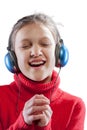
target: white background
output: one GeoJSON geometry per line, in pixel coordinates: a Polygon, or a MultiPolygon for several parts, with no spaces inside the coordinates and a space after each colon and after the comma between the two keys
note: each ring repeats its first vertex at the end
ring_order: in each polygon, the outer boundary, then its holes
{"type": "MultiPolygon", "coordinates": [[[[4,64],[4,55],[7,53],[6,48],[8,44],[8,38],[12,27],[17,20],[22,17],[26,15],[28,15],[35,12],[40,12],[45,13],[53,17],[53,18],[56,22],[60,31],[62,37],[66,46],[68,47],[70,56],[68,64],[63,68],[62,69],[61,74],[60,72],[61,82],[60,87],[64,90],[78,96],[80,96],[84,101],[87,109],[87,91],[86,93],[87,85],[87,61],[86,63],[87,57],[86,59],[87,53],[87,5],[86,0],[38,0],[0,0],[0,85],[10,83],[13,79],[13,74],[9,72],[6,68],[4,64]]],[[[85,130],[87,130],[87,116],[85,122],[85,130]]]]}

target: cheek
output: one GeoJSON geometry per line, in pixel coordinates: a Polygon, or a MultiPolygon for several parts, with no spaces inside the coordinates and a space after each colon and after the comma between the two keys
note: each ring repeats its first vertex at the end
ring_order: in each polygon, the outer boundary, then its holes
{"type": "Polygon", "coordinates": [[[50,64],[55,64],[55,51],[53,47],[52,49],[47,52],[48,53],[49,61],[52,63],[50,64]]]}
{"type": "Polygon", "coordinates": [[[27,59],[27,55],[24,54],[20,52],[16,54],[17,58],[18,65],[21,66],[25,63],[26,63],[27,59]]]}
{"type": "Polygon", "coordinates": [[[52,64],[54,68],[55,64],[55,55],[53,54],[51,58],[51,66],[52,64]]]}

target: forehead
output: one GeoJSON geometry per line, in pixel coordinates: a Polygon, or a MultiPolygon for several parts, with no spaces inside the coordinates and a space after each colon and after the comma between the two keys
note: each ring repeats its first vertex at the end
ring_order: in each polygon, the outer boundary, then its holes
{"type": "Polygon", "coordinates": [[[40,23],[31,23],[33,24],[28,24],[24,26],[20,29],[18,31],[16,34],[16,40],[19,38],[23,38],[21,39],[29,37],[31,38],[32,37],[40,37],[38,38],[43,37],[47,37],[51,39],[52,37],[53,39],[53,37],[52,33],[48,27],[40,23]]]}

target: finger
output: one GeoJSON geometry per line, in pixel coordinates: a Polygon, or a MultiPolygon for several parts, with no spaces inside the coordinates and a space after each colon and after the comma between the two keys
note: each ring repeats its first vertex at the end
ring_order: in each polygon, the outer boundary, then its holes
{"type": "Polygon", "coordinates": [[[46,110],[48,109],[48,105],[44,105],[40,106],[32,106],[31,108],[27,109],[26,113],[29,115],[33,114],[37,114],[41,113],[46,110]]]}
{"type": "Polygon", "coordinates": [[[48,111],[49,110],[45,110],[44,113],[48,119],[50,119],[53,113],[52,110],[48,111]]]}
{"type": "Polygon", "coordinates": [[[35,99],[32,103],[32,105],[41,106],[41,105],[50,104],[49,100],[41,99],[35,99]]]}
{"type": "Polygon", "coordinates": [[[42,95],[36,95],[34,96],[29,100],[25,103],[26,110],[27,109],[34,105],[41,105],[46,104],[50,104],[50,103],[49,99],[42,95]]]}
{"type": "Polygon", "coordinates": [[[50,102],[50,101],[47,97],[42,94],[40,95],[36,94],[32,99],[34,100],[35,99],[43,99],[45,101],[50,102]]]}
{"type": "Polygon", "coordinates": [[[28,120],[31,121],[29,120],[33,121],[31,122],[38,121],[44,117],[43,113],[41,113],[37,115],[32,115],[28,116],[28,120]]]}
{"type": "Polygon", "coordinates": [[[49,101],[50,103],[50,101],[47,97],[42,94],[41,95],[43,99],[44,97],[44,99],[49,101]]]}
{"type": "MultiPolygon", "coordinates": [[[[41,113],[37,115],[32,115],[34,114],[30,115],[23,116],[24,118],[24,120],[27,124],[32,125],[33,122],[35,121],[39,121],[43,116],[43,114],[41,113]]],[[[24,113],[23,112],[23,114],[24,114],[24,113]]]]}
{"type": "Polygon", "coordinates": [[[39,126],[46,126],[48,124],[49,120],[46,116],[44,112],[42,112],[42,113],[35,116],[34,119],[34,123],[39,126]]]}
{"type": "Polygon", "coordinates": [[[27,109],[31,107],[34,103],[35,98],[39,97],[37,96],[39,95],[34,95],[32,98],[27,101],[26,101],[25,105],[25,109],[27,109]]]}
{"type": "Polygon", "coordinates": [[[50,106],[48,105],[47,104],[47,108],[44,112],[44,113],[48,118],[52,116],[53,112],[50,106]]]}

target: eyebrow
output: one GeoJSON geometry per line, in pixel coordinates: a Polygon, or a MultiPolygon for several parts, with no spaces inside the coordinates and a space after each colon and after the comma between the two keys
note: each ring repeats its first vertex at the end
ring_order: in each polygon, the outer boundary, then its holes
{"type": "Polygon", "coordinates": [[[30,40],[26,38],[27,39],[22,39],[21,42],[25,42],[30,41],[30,40]]]}
{"type": "MultiPolygon", "coordinates": [[[[41,37],[40,40],[50,40],[50,38],[48,37],[41,37]]],[[[27,38],[25,38],[20,41],[29,41],[31,39],[27,38]]]]}

